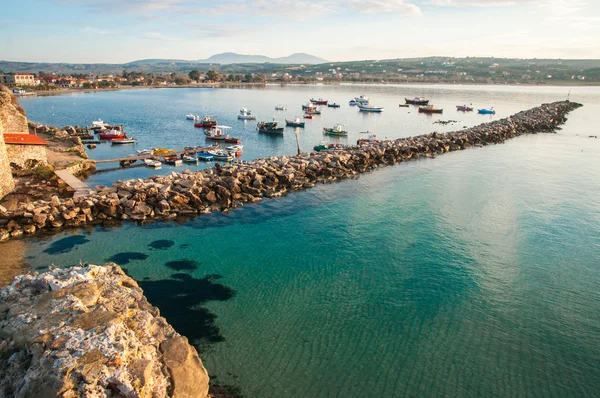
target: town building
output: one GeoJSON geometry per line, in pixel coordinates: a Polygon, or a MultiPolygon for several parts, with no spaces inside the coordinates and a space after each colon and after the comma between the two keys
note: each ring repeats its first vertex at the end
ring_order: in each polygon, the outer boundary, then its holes
{"type": "Polygon", "coordinates": [[[36,86],[34,74],[22,73],[18,73],[10,76],[10,74],[0,75],[0,82],[7,86],[36,86]]]}

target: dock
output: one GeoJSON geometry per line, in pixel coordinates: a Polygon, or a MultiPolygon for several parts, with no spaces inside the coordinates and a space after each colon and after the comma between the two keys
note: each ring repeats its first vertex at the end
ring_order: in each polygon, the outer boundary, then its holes
{"type": "Polygon", "coordinates": [[[80,180],[72,174],[68,170],[65,169],[61,170],[57,170],[53,173],[57,176],[73,189],[76,190],[73,197],[75,198],[87,196],[90,194],[91,188],[87,184],[80,180]]]}

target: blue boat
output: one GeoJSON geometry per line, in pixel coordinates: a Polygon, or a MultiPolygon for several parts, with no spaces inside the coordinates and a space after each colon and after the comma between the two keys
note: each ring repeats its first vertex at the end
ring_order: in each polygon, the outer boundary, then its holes
{"type": "Polygon", "coordinates": [[[478,113],[481,114],[494,114],[496,113],[495,110],[491,109],[478,109],[478,113]]]}
{"type": "Polygon", "coordinates": [[[212,154],[203,152],[198,152],[197,155],[198,160],[203,161],[213,161],[213,159],[214,159],[212,154]]]}

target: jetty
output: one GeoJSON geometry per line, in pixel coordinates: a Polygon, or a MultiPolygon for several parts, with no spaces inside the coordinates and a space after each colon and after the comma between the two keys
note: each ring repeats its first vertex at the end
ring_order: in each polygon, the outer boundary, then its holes
{"type": "Polygon", "coordinates": [[[63,181],[73,189],[75,189],[74,198],[86,197],[92,192],[91,188],[87,184],[80,180],[76,177],[69,171],[65,169],[54,171],[55,175],[63,181]]]}
{"type": "Polygon", "coordinates": [[[274,156],[252,160],[246,163],[223,166],[217,163],[214,167],[198,171],[185,170],[181,173],[173,172],[168,175],[114,182],[111,187],[96,186],[93,193],[86,197],[62,199],[54,195],[51,200],[40,200],[33,203],[19,203],[16,210],[0,212],[0,240],[35,233],[41,230],[59,230],[65,227],[80,227],[90,224],[112,223],[119,221],[171,220],[180,217],[192,217],[212,212],[225,211],[268,198],[274,198],[293,191],[311,188],[318,183],[325,183],[352,177],[382,167],[425,157],[432,158],[446,153],[501,143],[525,134],[554,133],[561,124],[565,123],[567,114],[583,105],[574,102],[561,101],[542,105],[506,118],[458,131],[445,133],[432,133],[418,136],[378,142],[368,142],[355,146],[290,156],[274,156]]]}

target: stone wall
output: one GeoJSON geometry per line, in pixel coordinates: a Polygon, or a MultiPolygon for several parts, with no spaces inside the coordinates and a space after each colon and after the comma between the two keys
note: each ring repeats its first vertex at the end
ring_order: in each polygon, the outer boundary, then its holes
{"type": "Polygon", "coordinates": [[[0,361],[0,397],[155,397],[203,398],[207,396],[209,377],[195,349],[160,316],[158,309],[150,304],[135,281],[126,275],[117,264],[110,263],[103,266],[93,265],[52,270],[41,274],[36,273],[18,276],[11,284],[0,291],[0,358],[6,358],[0,361]]]}
{"type": "Polygon", "coordinates": [[[25,134],[29,133],[28,128],[27,119],[25,115],[17,108],[16,103],[12,94],[0,90],[0,123],[2,124],[4,133],[20,133],[25,134]]]}
{"type": "Polygon", "coordinates": [[[4,140],[3,131],[3,124],[0,119],[0,199],[1,199],[13,190],[15,186],[11,170],[6,147],[4,140]]]}
{"type": "Polygon", "coordinates": [[[21,168],[28,169],[35,167],[40,164],[47,164],[48,162],[46,150],[46,146],[42,145],[22,145],[8,144],[6,147],[9,163],[17,165],[21,168]]]}

